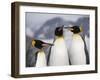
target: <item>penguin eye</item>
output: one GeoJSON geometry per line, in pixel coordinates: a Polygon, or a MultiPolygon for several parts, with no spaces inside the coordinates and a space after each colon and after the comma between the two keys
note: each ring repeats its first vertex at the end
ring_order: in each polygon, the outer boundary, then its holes
{"type": "Polygon", "coordinates": [[[34,47],[35,43],[36,43],[34,39],[32,42],[32,46],[34,47]]]}

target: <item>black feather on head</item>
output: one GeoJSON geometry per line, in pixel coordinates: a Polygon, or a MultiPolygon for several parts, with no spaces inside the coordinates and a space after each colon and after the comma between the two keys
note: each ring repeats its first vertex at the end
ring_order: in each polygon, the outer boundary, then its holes
{"type": "Polygon", "coordinates": [[[38,49],[42,49],[43,47],[52,46],[53,46],[53,44],[42,42],[44,41],[38,40],[32,40],[32,46],[38,48],[38,49]]]}
{"type": "Polygon", "coordinates": [[[74,27],[70,27],[72,28],[71,32],[73,32],[75,34],[81,32],[80,28],[78,27],[80,26],[72,26],[74,27]]]}
{"type": "Polygon", "coordinates": [[[62,35],[63,37],[63,26],[59,27],[58,26],[55,30],[55,36],[61,37],[62,35]]]}

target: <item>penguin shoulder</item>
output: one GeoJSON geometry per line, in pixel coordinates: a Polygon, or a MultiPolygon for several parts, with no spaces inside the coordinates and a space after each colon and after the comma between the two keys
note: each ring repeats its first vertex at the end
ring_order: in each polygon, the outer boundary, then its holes
{"type": "Polygon", "coordinates": [[[63,35],[62,37],[56,37],[56,40],[55,41],[59,40],[58,41],[64,40],[64,39],[63,35]]]}
{"type": "Polygon", "coordinates": [[[82,39],[80,35],[78,34],[73,34],[73,39],[82,39]]]}
{"type": "Polygon", "coordinates": [[[38,51],[38,55],[40,56],[45,55],[45,52],[43,50],[39,50],[41,51],[38,51]]]}

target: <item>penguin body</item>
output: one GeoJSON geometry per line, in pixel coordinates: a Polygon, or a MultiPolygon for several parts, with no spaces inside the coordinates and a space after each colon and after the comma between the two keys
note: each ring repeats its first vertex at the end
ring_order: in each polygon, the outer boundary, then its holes
{"type": "Polygon", "coordinates": [[[63,38],[64,37],[60,38],[59,38],[55,40],[54,45],[51,49],[51,51],[49,63],[50,66],[60,66],[69,65],[69,62],[67,50],[67,45],[66,47],[65,42],[63,38]]]}
{"type": "Polygon", "coordinates": [[[36,56],[35,62],[36,60],[35,67],[40,67],[47,66],[47,62],[45,53],[43,52],[45,51],[39,51],[37,52],[35,58],[36,56]]]}
{"type": "Polygon", "coordinates": [[[70,46],[69,53],[70,61],[72,65],[76,65],[89,64],[89,57],[86,45],[84,38],[82,36],[81,37],[79,33],[82,32],[82,27],[74,26],[73,27],[69,27],[69,29],[72,33],[73,31],[72,41],[70,46]]]}
{"type": "Polygon", "coordinates": [[[79,34],[73,34],[72,41],[70,48],[69,54],[70,56],[70,60],[72,65],[77,65],[77,64],[81,65],[82,64],[86,64],[86,57],[85,53],[84,44],[83,40],[79,34]]]}
{"type": "Polygon", "coordinates": [[[55,35],[54,46],[51,47],[51,49],[49,59],[49,64],[47,65],[52,66],[62,66],[69,65],[69,60],[68,56],[67,47],[64,40],[63,35],[63,27],[57,27],[55,31],[55,35]]]}

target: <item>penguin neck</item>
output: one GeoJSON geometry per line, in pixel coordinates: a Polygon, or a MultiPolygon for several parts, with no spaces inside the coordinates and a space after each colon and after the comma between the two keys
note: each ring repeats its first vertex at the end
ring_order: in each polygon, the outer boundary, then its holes
{"type": "Polygon", "coordinates": [[[57,36],[54,38],[59,39],[63,39],[65,37],[61,36],[57,36]]]}
{"type": "Polygon", "coordinates": [[[43,49],[39,49],[38,52],[44,52],[43,49]]]}
{"type": "Polygon", "coordinates": [[[76,39],[80,39],[81,38],[80,34],[76,33],[78,34],[73,34],[73,38],[76,39]]]}

